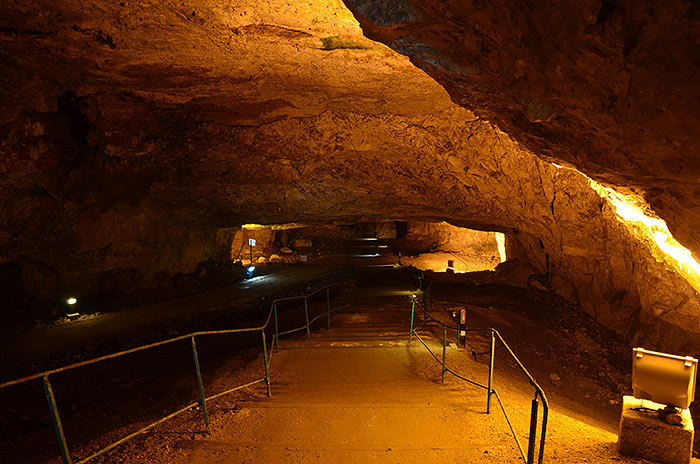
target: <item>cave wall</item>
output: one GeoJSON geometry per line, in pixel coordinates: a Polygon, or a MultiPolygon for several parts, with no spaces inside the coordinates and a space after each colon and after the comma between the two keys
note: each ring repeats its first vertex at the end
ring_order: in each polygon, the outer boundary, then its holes
{"type": "Polygon", "coordinates": [[[553,2],[545,0],[458,0],[345,0],[368,36],[405,55],[449,91],[452,100],[491,122],[542,158],[573,166],[597,180],[642,193],[657,214],[666,220],[675,237],[700,258],[700,239],[696,232],[700,226],[700,105],[700,6],[693,0],[642,2],[631,0],[562,0],[553,2]]]}
{"type": "Polygon", "coordinates": [[[483,231],[454,226],[446,222],[429,222],[407,221],[406,226],[406,235],[400,239],[391,241],[391,247],[403,253],[402,264],[412,266],[418,269],[445,272],[449,268],[451,272],[467,272],[493,270],[501,260],[496,239],[495,232],[483,231]],[[448,262],[452,260],[452,266],[448,267],[448,262]]]}
{"type": "Polygon", "coordinates": [[[418,251],[440,250],[445,251],[467,251],[471,249],[478,249],[483,252],[498,255],[496,240],[493,232],[482,231],[454,226],[446,222],[428,222],[408,221],[407,226],[407,234],[403,238],[418,251]]]}
{"type": "MultiPolygon", "coordinates": [[[[502,2],[487,3],[471,18],[475,3],[454,4],[443,19],[436,19],[438,2],[426,2],[410,14],[382,22],[382,2],[350,2],[368,35],[384,40],[412,59],[449,90],[450,94],[402,56],[364,37],[351,13],[338,0],[302,3],[238,1],[224,5],[212,0],[185,0],[178,5],[35,0],[0,4],[0,71],[6,80],[0,91],[4,110],[0,117],[0,259],[22,264],[24,284],[31,292],[59,295],[69,289],[116,290],[168,281],[174,274],[190,272],[202,261],[229,258],[232,230],[245,223],[420,221],[513,233],[538,273],[545,267],[541,260],[548,255],[551,287],[630,339],[647,339],[658,345],[686,344],[686,337],[663,337],[673,329],[692,336],[700,333],[697,294],[674,272],[655,260],[580,173],[556,167],[545,159],[556,159],[612,182],[646,188],[647,197],[684,240],[698,226],[695,190],[698,177],[692,159],[694,134],[672,129],[653,107],[657,95],[623,117],[645,129],[654,124],[670,130],[664,139],[656,128],[636,142],[636,129],[626,138],[615,135],[620,126],[606,116],[592,127],[597,108],[577,120],[566,112],[536,116],[551,103],[535,92],[531,104],[514,103],[510,80],[521,66],[542,88],[556,68],[535,72],[531,54],[517,56],[522,44],[543,29],[568,25],[535,16],[572,6],[570,1],[524,9],[506,8],[502,2]],[[454,35],[454,30],[475,30],[459,25],[457,12],[488,26],[483,52],[462,46],[471,36],[454,35]],[[481,73],[468,74],[467,60],[479,56],[481,73]],[[428,46],[433,33],[448,42],[428,46]],[[667,153],[668,136],[681,144],[667,153]],[[478,77],[482,88],[466,92],[478,77]],[[527,40],[510,36],[527,29],[527,40]],[[642,109],[649,110],[649,122],[639,118],[642,109]],[[449,63],[450,50],[464,53],[449,63]]],[[[677,99],[671,100],[693,128],[698,114],[686,111],[694,99],[677,99]]],[[[558,92],[558,100],[585,109],[584,98],[574,98],[576,88],[558,92]]],[[[587,41],[580,56],[585,69],[596,56],[587,41]]],[[[563,81],[580,84],[570,67],[562,66],[563,81]]],[[[638,100],[618,96],[617,109],[638,100]]],[[[578,41],[552,40],[550,44],[581,45],[578,41]]],[[[583,73],[585,87],[593,74],[583,73]]],[[[569,55],[553,49],[553,57],[569,55]]]]}

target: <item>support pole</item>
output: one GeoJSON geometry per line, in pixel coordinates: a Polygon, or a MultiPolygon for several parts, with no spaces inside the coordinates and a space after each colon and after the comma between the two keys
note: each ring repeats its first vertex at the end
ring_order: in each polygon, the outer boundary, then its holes
{"type": "Polygon", "coordinates": [[[274,317],[275,333],[275,337],[274,344],[275,352],[279,352],[279,339],[278,320],[277,307],[277,303],[274,303],[274,317]]]}
{"type": "Polygon", "coordinates": [[[492,329],[491,331],[490,348],[489,367],[488,382],[487,405],[487,414],[490,414],[491,399],[493,392],[493,373],[494,369],[495,349],[495,335],[492,329]]]}
{"type": "Polygon", "coordinates": [[[265,380],[267,387],[267,393],[268,397],[271,397],[271,392],[269,374],[269,365],[267,351],[266,343],[266,339],[264,329],[261,329],[262,340],[263,348],[264,359],[265,375],[265,380]]]}
{"type": "Polygon", "coordinates": [[[532,401],[530,423],[530,427],[528,443],[528,451],[527,464],[534,464],[534,457],[536,442],[536,435],[538,415],[538,404],[537,393],[535,393],[535,397],[532,401]]]}
{"type": "Polygon", "coordinates": [[[331,323],[330,300],[330,287],[326,287],[327,305],[327,317],[328,329],[332,328],[331,327],[331,323]]]}
{"type": "Polygon", "coordinates": [[[199,404],[202,407],[207,433],[210,433],[210,424],[207,410],[206,406],[204,390],[203,389],[203,385],[198,357],[194,335],[191,338],[191,343],[198,385],[200,396],[199,404]]]}
{"type": "Polygon", "coordinates": [[[443,329],[443,342],[442,363],[442,383],[444,383],[445,377],[446,367],[445,369],[446,359],[446,353],[447,333],[447,329],[445,326],[443,329]]]}
{"type": "Polygon", "coordinates": [[[72,464],[72,460],[69,452],[61,422],[52,387],[48,377],[48,375],[42,377],[43,385],[56,435],[62,458],[64,464],[72,464]]]}
{"type": "Polygon", "coordinates": [[[410,323],[409,340],[408,342],[410,343],[412,339],[413,331],[414,318],[415,308],[415,300],[413,297],[411,301],[412,306],[411,311],[411,319],[410,323]]]}
{"type": "Polygon", "coordinates": [[[544,450],[547,425],[548,417],[548,409],[547,405],[543,401],[543,406],[542,427],[540,445],[539,451],[538,464],[542,464],[543,462],[544,450]]]}
{"type": "Polygon", "coordinates": [[[461,322],[461,319],[459,318],[458,317],[457,322],[456,343],[457,347],[461,347],[460,342],[461,322]]]}
{"type": "Polygon", "coordinates": [[[307,298],[305,295],[304,300],[305,310],[306,328],[307,336],[307,340],[310,340],[310,331],[309,322],[308,305],[307,298]]]}

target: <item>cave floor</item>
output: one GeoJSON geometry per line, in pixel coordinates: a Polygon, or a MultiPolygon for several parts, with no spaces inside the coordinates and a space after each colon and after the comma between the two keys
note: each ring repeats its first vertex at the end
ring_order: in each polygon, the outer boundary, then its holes
{"type": "MultiPolygon", "coordinates": [[[[272,398],[267,398],[264,383],[208,402],[212,433],[205,434],[199,407],[174,418],[91,462],[200,464],[246,462],[520,462],[519,454],[505,419],[494,399],[491,415],[485,414],[486,392],[448,374],[442,384],[440,366],[417,340],[407,343],[410,309],[408,296],[417,286],[409,271],[395,269],[392,257],[363,258],[356,268],[357,284],[352,308],[332,316],[332,329],[325,328],[325,317],[313,328],[310,341],[301,336],[281,338],[280,351],[272,354],[270,371],[272,398]]],[[[470,327],[492,326],[498,329],[545,390],[551,405],[544,462],[583,463],[642,463],[646,461],[621,457],[615,452],[621,395],[629,389],[628,348],[576,309],[543,292],[511,288],[500,285],[478,286],[434,285],[432,315],[443,322],[453,324],[452,311],[465,307],[470,327]]],[[[196,384],[187,360],[189,346],[171,347],[156,360],[144,357],[81,372],[79,378],[59,377],[54,384],[65,421],[64,426],[76,460],[178,408],[197,396],[196,384]],[[89,391],[77,388],[88,377],[89,391]]],[[[263,362],[260,347],[241,348],[232,353],[228,340],[197,341],[205,388],[208,395],[261,377],[263,362]]],[[[497,350],[494,381],[521,441],[526,447],[532,389],[501,346],[497,350]]],[[[473,334],[461,348],[450,338],[446,353],[448,367],[479,383],[486,383],[488,356],[483,354],[488,344],[486,337],[473,334]]],[[[27,418],[27,427],[39,420],[44,428],[31,428],[11,446],[19,445],[14,462],[59,463],[48,417],[27,418]]],[[[418,331],[437,356],[441,356],[441,327],[416,315],[418,331]]],[[[309,304],[312,315],[325,312],[325,300],[309,304]]],[[[304,313],[290,307],[288,323],[297,324],[304,313]]],[[[340,294],[334,304],[347,303],[347,295],[340,294]]]]}
{"type": "Polygon", "coordinates": [[[241,312],[248,311],[264,297],[301,293],[310,285],[325,281],[328,276],[337,274],[340,260],[331,258],[317,261],[304,266],[294,266],[269,275],[264,275],[223,287],[162,302],[134,307],[115,312],[107,313],[63,324],[37,328],[26,332],[0,337],[0,350],[5,357],[0,365],[0,382],[78,361],[157,341],[193,331],[215,328],[226,328],[241,321],[241,312]]]}
{"type": "MultiPolygon", "coordinates": [[[[485,392],[448,375],[442,384],[440,366],[417,341],[407,344],[410,309],[406,295],[413,285],[384,260],[374,259],[372,268],[358,268],[358,285],[353,308],[333,316],[331,329],[317,328],[308,341],[301,337],[281,340],[280,350],[271,357],[272,398],[267,398],[263,385],[218,399],[210,405],[212,433],[204,434],[199,411],[168,422],[95,462],[164,462],[180,464],[259,462],[402,462],[520,462],[518,452],[501,410],[494,404],[491,415],[485,414],[485,392]]],[[[490,289],[475,289],[471,296],[448,286],[436,288],[433,315],[447,323],[452,309],[461,307],[468,298],[469,323],[475,326],[483,322],[497,327],[543,386],[551,406],[544,462],[571,463],[646,462],[619,456],[616,451],[616,430],[619,411],[620,383],[628,379],[614,367],[613,351],[596,346],[598,335],[584,323],[570,335],[580,347],[579,352],[565,351],[570,342],[553,323],[548,329],[538,328],[544,313],[527,313],[528,305],[509,307],[507,300],[519,293],[487,297],[490,289]],[[593,349],[604,354],[591,355],[593,349]],[[484,304],[488,300],[498,307],[484,304]],[[604,376],[590,374],[604,372],[604,376]]],[[[501,349],[497,349],[495,382],[521,441],[526,444],[532,389],[501,349]]],[[[488,340],[476,336],[468,338],[465,349],[450,342],[446,352],[448,366],[466,377],[485,383],[488,359],[481,354],[488,340]]],[[[240,381],[260,371],[261,355],[231,370],[229,366],[209,374],[207,383],[214,380],[240,381]]],[[[430,347],[440,356],[442,332],[436,324],[415,318],[420,332],[430,347]]]]}

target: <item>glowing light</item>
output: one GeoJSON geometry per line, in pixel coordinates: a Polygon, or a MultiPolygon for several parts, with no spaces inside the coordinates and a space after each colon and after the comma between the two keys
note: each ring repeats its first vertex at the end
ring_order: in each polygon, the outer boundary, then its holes
{"type": "Polygon", "coordinates": [[[244,230],[262,230],[270,227],[270,226],[259,224],[244,224],[240,227],[244,230]]]}
{"type": "Polygon", "coordinates": [[[248,272],[252,272],[250,273],[254,272],[255,268],[254,266],[251,266],[247,268],[248,272]]]}
{"type": "Polygon", "coordinates": [[[563,166],[556,163],[552,163],[552,165],[558,169],[562,169],[563,167],[563,166]]]}
{"type": "Polygon", "coordinates": [[[589,183],[602,197],[607,199],[614,207],[617,215],[623,220],[630,224],[635,235],[641,238],[652,247],[652,253],[657,259],[661,260],[673,268],[688,281],[692,287],[700,292],[700,265],[694,258],[689,250],[681,245],[671,234],[664,220],[647,215],[638,204],[645,204],[640,198],[622,195],[610,188],[601,185],[589,179],[589,183]]]}
{"type": "Polygon", "coordinates": [[[66,302],[68,305],[73,305],[77,303],[77,299],[73,297],[71,297],[67,299],[66,302]]]}
{"type": "MultiPolygon", "coordinates": [[[[631,195],[624,195],[611,188],[603,186],[579,171],[571,168],[565,168],[575,171],[586,178],[591,186],[600,196],[611,204],[620,220],[629,226],[634,234],[650,247],[651,254],[658,260],[664,262],[679,273],[695,290],[700,291],[700,265],[694,258],[689,250],[681,245],[671,234],[664,220],[646,214],[645,209],[649,208],[644,200],[639,197],[631,195]]],[[[556,167],[560,166],[552,163],[556,167]]]]}
{"type": "Polygon", "coordinates": [[[501,263],[506,261],[507,257],[506,258],[505,236],[503,233],[496,232],[495,235],[499,255],[501,263]]]}

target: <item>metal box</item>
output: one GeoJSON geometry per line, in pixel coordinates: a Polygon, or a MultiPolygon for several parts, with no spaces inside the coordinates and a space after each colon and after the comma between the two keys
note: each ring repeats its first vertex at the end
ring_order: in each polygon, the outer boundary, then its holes
{"type": "Polygon", "coordinates": [[[689,356],[680,356],[652,351],[634,347],[632,380],[634,396],[640,399],[647,399],[659,403],[677,407],[683,409],[687,409],[694,399],[697,367],[698,360],[689,356]]]}

